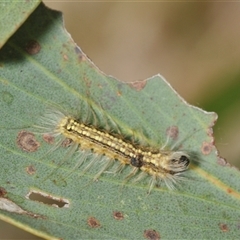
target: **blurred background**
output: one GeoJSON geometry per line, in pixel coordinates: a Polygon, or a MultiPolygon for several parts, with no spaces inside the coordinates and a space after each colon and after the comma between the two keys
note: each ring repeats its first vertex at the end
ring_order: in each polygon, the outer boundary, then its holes
{"type": "MultiPolygon", "coordinates": [[[[44,3],[49,7],[63,12],[65,27],[76,43],[91,60],[105,73],[113,76],[122,81],[133,81],[146,79],[158,73],[164,76],[176,91],[189,103],[208,111],[213,111],[217,113],[219,118],[214,128],[215,142],[221,156],[234,165],[240,167],[240,53],[240,2],[219,2],[215,1],[203,2],[124,2],[84,2],[78,1],[72,2],[44,1],[44,3]]],[[[14,239],[40,239],[16,229],[19,231],[14,239]]],[[[0,227],[6,229],[1,221],[0,227]]],[[[14,238],[13,234],[6,237],[14,238]]]]}

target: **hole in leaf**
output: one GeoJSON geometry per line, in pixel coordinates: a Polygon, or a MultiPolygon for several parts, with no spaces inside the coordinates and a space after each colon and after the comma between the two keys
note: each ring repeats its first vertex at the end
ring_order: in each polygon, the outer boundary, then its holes
{"type": "Polygon", "coordinates": [[[69,201],[66,199],[61,198],[57,197],[55,197],[47,193],[42,192],[38,191],[31,191],[27,194],[26,198],[35,201],[40,202],[44,204],[50,205],[56,207],[61,208],[65,207],[63,208],[69,207],[69,201]]]}

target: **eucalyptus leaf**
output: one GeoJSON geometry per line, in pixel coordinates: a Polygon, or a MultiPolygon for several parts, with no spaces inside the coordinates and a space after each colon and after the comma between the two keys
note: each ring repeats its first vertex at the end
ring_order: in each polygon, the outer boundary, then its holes
{"type": "Polygon", "coordinates": [[[106,75],[97,68],[76,45],[64,28],[61,13],[50,10],[41,4],[7,42],[0,51],[0,105],[1,111],[0,126],[1,130],[0,147],[1,158],[0,183],[0,218],[44,238],[71,239],[191,239],[217,238],[236,239],[240,237],[240,198],[239,171],[220,158],[214,145],[212,127],[217,118],[216,113],[209,113],[186,103],[159,74],[144,81],[127,84],[106,75]],[[52,152],[52,141],[35,132],[34,127],[49,107],[55,105],[69,112],[77,112],[80,118],[87,116],[89,103],[95,111],[98,123],[103,128],[106,124],[105,116],[117,124],[121,132],[129,138],[132,134],[137,138],[143,136],[152,144],[161,148],[166,142],[171,151],[180,150],[188,153],[191,157],[190,169],[185,173],[185,180],[178,183],[175,190],[169,190],[164,184],[157,186],[148,194],[150,176],[136,183],[124,181],[124,176],[132,169],[129,165],[119,174],[103,173],[96,182],[91,181],[98,170],[96,166],[82,175],[81,168],[74,168],[78,161],[77,154],[67,154],[69,148],[61,146],[52,152]],[[174,129],[172,137],[168,138],[169,132],[174,129]],[[21,142],[25,136],[27,141],[21,142]]]}
{"type": "Polygon", "coordinates": [[[28,1],[1,1],[0,4],[0,48],[2,47],[12,34],[14,34],[16,31],[30,15],[37,7],[40,3],[42,1],[38,0],[30,0],[28,1]]]}

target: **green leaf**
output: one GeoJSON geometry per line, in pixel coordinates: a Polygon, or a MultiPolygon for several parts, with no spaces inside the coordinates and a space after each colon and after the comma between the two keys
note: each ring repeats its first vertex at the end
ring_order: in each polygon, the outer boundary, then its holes
{"type": "Polygon", "coordinates": [[[16,31],[37,7],[40,3],[42,1],[38,0],[29,0],[27,1],[1,1],[0,4],[0,48],[2,47],[11,36],[11,35],[15,33],[16,31]]]}
{"type": "Polygon", "coordinates": [[[145,81],[130,84],[126,84],[104,74],[93,64],[75,44],[63,27],[61,14],[47,9],[41,4],[14,35],[9,40],[0,51],[0,105],[1,111],[0,126],[1,130],[0,147],[1,160],[0,181],[0,218],[44,238],[79,239],[196,239],[202,239],[212,236],[216,238],[237,239],[239,235],[240,214],[239,171],[217,156],[217,152],[213,143],[212,128],[217,114],[207,112],[187,104],[159,74],[145,81]],[[186,181],[181,181],[173,192],[163,185],[154,188],[149,196],[147,193],[149,177],[136,183],[124,181],[124,176],[132,169],[128,165],[121,174],[115,175],[106,172],[95,182],[91,182],[98,169],[98,165],[80,177],[81,169],[73,169],[79,159],[66,153],[67,148],[60,147],[55,151],[49,151],[53,146],[42,139],[41,135],[31,135],[34,126],[49,106],[55,104],[70,112],[76,112],[86,117],[88,111],[87,104],[91,104],[95,110],[97,119],[103,128],[106,123],[103,118],[109,117],[118,124],[120,129],[127,137],[133,132],[136,137],[146,136],[152,144],[160,147],[165,143],[170,129],[174,129],[174,136],[168,141],[169,146],[186,152],[192,156],[191,168],[186,173],[186,181]],[[25,142],[20,141],[23,136],[27,137],[25,142]]]}

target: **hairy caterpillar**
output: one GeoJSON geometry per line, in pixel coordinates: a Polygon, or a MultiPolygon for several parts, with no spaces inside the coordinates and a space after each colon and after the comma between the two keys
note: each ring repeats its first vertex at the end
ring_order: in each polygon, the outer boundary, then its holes
{"type": "Polygon", "coordinates": [[[114,173],[120,172],[128,164],[132,169],[126,177],[127,180],[136,176],[134,181],[138,181],[144,177],[150,176],[149,187],[149,193],[154,186],[164,182],[169,189],[174,189],[176,182],[182,178],[181,174],[189,168],[190,158],[188,154],[183,151],[168,151],[164,150],[164,147],[158,149],[155,147],[148,146],[148,147],[137,144],[130,140],[126,140],[120,133],[114,133],[111,131],[97,127],[96,124],[89,124],[87,120],[83,121],[59,111],[53,110],[49,110],[41,120],[42,126],[38,126],[46,133],[58,138],[55,148],[61,145],[66,139],[70,139],[72,151],[81,150],[82,154],[79,154],[79,166],[88,159],[83,154],[89,155],[89,153],[94,154],[97,156],[90,159],[88,164],[83,170],[83,172],[87,171],[91,166],[101,161],[100,168],[94,179],[96,179],[103,173],[115,164],[116,164],[114,173]]]}

